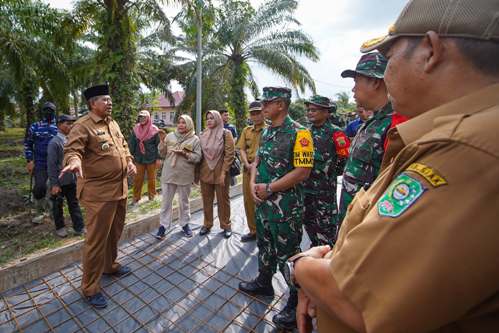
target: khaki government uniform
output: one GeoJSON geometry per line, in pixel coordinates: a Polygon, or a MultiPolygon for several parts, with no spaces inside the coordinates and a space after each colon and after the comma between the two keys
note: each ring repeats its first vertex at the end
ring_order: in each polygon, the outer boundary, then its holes
{"type": "Polygon", "coordinates": [[[117,123],[109,117],[103,119],[91,112],[75,122],[75,123],[68,137],[68,141],[64,149],[64,165],[68,164],[70,160],[77,159],[81,160],[84,178],[78,178],[78,197],[86,211],[86,225],[87,231],[83,253],[83,268],[82,289],[84,296],[90,296],[100,292],[99,282],[102,274],[116,272],[120,266],[116,263],[117,247],[124,225],[128,187],[127,180],[127,160],[132,158],[125,139],[117,123]]]}
{"type": "Polygon", "coordinates": [[[230,200],[229,196],[230,184],[230,178],[229,171],[235,157],[235,149],[233,137],[229,130],[224,130],[224,151],[222,156],[213,170],[210,170],[205,159],[201,160],[199,177],[203,204],[204,220],[204,226],[211,230],[213,223],[213,207],[215,193],[217,200],[218,216],[221,228],[225,230],[231,230],[230,211],[230,200]],[[222,173],[226,174],[224,185],[219,185],[219,180],[222,173]]]}
{"type": "MultiPolygon", "coordinates": [[[[238,142],[237,147],[238,148],[245,151],[249,163],[253,163],[255,159],[256,153],[260,144],[260,140],[263,130],[267,127],[265,123],[259,126],[254,125],[244,128],[238,142]]],[[[244,204],[248,226],[251,234],[256,234],[255,211],[255,203],[252,196],[250,185],[251,170],[247,170],[244,166],[242,183],[243,189],[244,204]]]]}
{"type": "MultiPolygon", "coordinates": [[[[390,143],[386,157],[395,156],[368,191],[361,190],[350,205],[331,259],[331,272],[341,292],[362,312],[367,332],[499,332],[499,326],[499,83],[454,101],[425,113],[398,126],[389,133],[390,143]],[[399,154],[389,150],[402,148],[399,154]]],[[[351,332],[343,324],[319,310],[318,325],[320,332],[351,332]]]]}

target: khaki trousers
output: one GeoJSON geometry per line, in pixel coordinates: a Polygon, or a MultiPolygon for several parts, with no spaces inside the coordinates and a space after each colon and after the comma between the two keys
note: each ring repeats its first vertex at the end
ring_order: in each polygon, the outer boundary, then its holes
{"type": "Polygon", "coordinates": [[[86,224],[87,232],[83,252],[83,264],[82,291],[85,296],[90,296],[100,292],[100,279],[103,273],[112,273],[117,271],[121,267],[116,261],[118,250],[117,245],[122,233],[125,221],[127,199],[105,202],[93,202],[83,201],[82,204],[86,210],[86,224]]]}
{"type": "Polygon", "coordinates": [[[175,193],[178,193],[179,215],[179,223],[182,227],[189,223],[191,217],[190,210],[189,196],[191,191],[191,185],[179,185],[168,183],[162,183],[162,203],[160,213],[160,224],[167,229],[170,227],[173,219],[173,212],[172,205],[175,193]]]}
{"type": "Polygon", "coordinates": [[[243,171],[243,182],[242,180],[243,192],[244,204],[247,221],[248,226],[251,234],[256,234],[255,213],[255,203],[252,196],[250,185],[250,171],[243,171]]]}
{"type": "Polygon", "coordinates": [[[155,162],[148,164],[136,164],[137,172],[134,178],[133,193],[133,201],[137,202],[141,199],[142,193],[142,188],[146,171],[147,173],[148,191],[148,195],[149,199],[153,199],[156,194],[156,166],[155,162]]]}
{"type": "Polygon", "coordinates": [[[210,229],[213,227],[213,206],[215,193],[217,200],[218,216],[220,223],[220,227],[225,230],[231,230],[230,211],[230,201],[229,197],[230,177],[227,172],[224,186],[217,184],[212,184],[201,182],[201,191],[203,204],[204,220],[204,226],[210,229]]]}

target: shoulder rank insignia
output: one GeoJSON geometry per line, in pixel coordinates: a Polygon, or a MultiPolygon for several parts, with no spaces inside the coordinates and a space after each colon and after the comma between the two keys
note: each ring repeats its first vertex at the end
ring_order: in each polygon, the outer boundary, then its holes
{"type": "Polygon", "coordinates": [[[379,216],[393,217],[394,218],[400,216],[421,197],[425,190],[421,182],[411,177],[407,173],[402,173],[393,181],[377,204],[379,216]]]}

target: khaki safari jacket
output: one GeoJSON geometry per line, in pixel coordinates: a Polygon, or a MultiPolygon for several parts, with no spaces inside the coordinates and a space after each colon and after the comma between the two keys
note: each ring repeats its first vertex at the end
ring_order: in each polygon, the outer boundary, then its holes
{"type": "MultiPolygon", "coordinates": [[[[398,154],[390,153],[385,156],[395,156],[368,191],[361,190],[350,205],[330,261],[330,271],[341,291],[362,313],[368,332],[418,332],[499,332],[499,84],[488,87],[425,113],[391,130],[389,148],[403,148],[398,154]]],[[[319,310],[318,317],[319,332],[351,332],[342,323],[319,310]]]]}
{"type": "Polygon", "coordinates": [[[76,158],[81,159],[84,179],[78,178],[78,199],[85,201],[112,201],[126,198],[128,190],[127,177],[127,160],[132,158],[126,141],[117,123],[109,117],[103,119],[93,113],[89,113],[76,121],[69,134],[64,150],[64,166],[72,159],[76,158]]]}

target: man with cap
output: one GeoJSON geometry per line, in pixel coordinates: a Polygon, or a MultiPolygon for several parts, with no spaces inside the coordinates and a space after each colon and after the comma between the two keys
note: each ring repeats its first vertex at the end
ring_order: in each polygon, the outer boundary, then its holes
{"type": "Polygon", "coordinates": [[[56,106],[51,102],[45,102],[40,111],[40,120],[30,125],[26,133],[24,144],[24,152],[27,163],[26,168],[31,177],[34,177],[34,185],[32,191],[38,213],[31,221],[35,224],[39,224],[43,222],[45,216],[49,215],[50,206],[47,200],[47,148],[49,143],[57,134],[57,128],[55,123],[56,111],[56,106]]]}
{"type": "Polygon", "coordinates": [[[499,1],[483,0],[439,1],[411,0],[387,35],[363,44],[362,51],[380,50],[388,59],[385,81],[395,109],[410,119],[390,130],[388,147],[384,159],[388,159],[387,165],[369,189],[358,193],[350,207],[333,251],[321,259],[328,247],[316,247],[293,259],[294,280],[301,288],[298,314],[301,332],[308,332],[311,326],[306,304],[315,304],[319,332],[499,332],[499,264],[499,227],[497,220],[499,213],[499,62],[499,1]]]}
{"type": "Polygon", "coordinates": [[[361,56],[355,70],[346,70],[341,73],[342,77],[354,78],[355,84],[352,90],[357,104],[369,110],[373,110],[373,116],[362,125],[352,143],[349,156],[343,173],[338,222],[340,227],[348,206],[357,192],[362,188],[367,189],[373,182],[379,173],[384,151],[384,141],[392,120],[393,109],[388,99],[388,95],[385,83],[383,79],[387,61],[378,51],[361,56]]]}
{"type": "Polygon", "coordinates": [[[242,132],[239,140],[237,146],[239,149],[241,160],[243,164],[243,180],[242,180],[244,203],[245,210],[249,232],[241,237],[241,242],[256,241],[255,204],[253,199],[250,184],[250,177],[252,168],[260,142],[263,130],[267,127],[265,121],[262,111],[262,105],[260,101],[255,101],[249,104],[249,108],[250,120],[252,121],[252,125],[245,127],[242,132]]]}
{"type": "Polygon", "coordinates": [[[86,210],[86,225],[87,231],[83,253],[83,266],[82,291],[89,304],[97,308],[103,308],[107,306],[107,302],[100,290],[100,277],[104,274],[122,277],[131,273],[130,268],[121,265],[116,262],[117,252],[117,245],[123,229],[125,220],[127,195],[128,190],[127,175],[132,175],[137,172],[124,137],[117,123],[111,118],[112,104],[108,85],[98,85],[86,89],[84,93],[90,112],[76,121],[69,135],[67,144],[64,149],[64,166],[61,175],[67,172],[75,172],[81,177],[78,182],[78,196],[86,210]]]}
{"type": "MultiPolygon", "coordinates": [[[[252,167],[251,182],[253,198],[257,204],[256,217],[259,274],[253,281],[239,283],[239,289],[249,294],[269,296],[275,295],[272,284],[272,278],[277,266],[282,273],[286,259],[300,251],[300,245],[302,237],[303,197],[303,189],[301,182],[309,177],[313,164],[313,141],[309,130],[292,120],[288,114],[288,110],[291,98],[291,90],[287,88],[275,87],[265,87],[263,91],[263,112],[265,117],[271,121],[271,125],[264,130],[255,160],[252,167]]],[[[286,305],[282,311],[273,317],[273,321],[279,329],[292,329],[297,326],[295,313],[297,301],[297,289],[291,288],[289,297],[286,305]]]]}
{"type": "Polygon", "coordinates": [[[72,173],[64,174],[62,178],[58,178],[62,168],[64,153],[64,146],[67,141],[67,137],[76,119],[72,116],[64,114],[57,118],[57,123],[58,133],[49,143],[47,157],[47,168],[49,181],[50,195],[52,202],[52,209],[56,232],[59,237],[65,237],[68,235],[65,227],[63,212],[64,198],[66,198],[69,211],[72,221],[74,231],[76,235],[82,235],[84,227],[82,214],[77,197],[76,184],[76,176],[72,173]]]}
{"type": "Polygon", "coordinates": [[[342,130],[331,122],[330,115],[336,111],[336,105],[326,97],[315,95],[305,102],[307,109],[307,117],[311,124],[310,129],[313,138],[314,150],[314,165],[310,176],[304,183],[304,225],[313,246],[334,244],[337,224],[337,197],[336,193],[338,170],[342,170],[348,154],[350,141],[342,130]]]}

